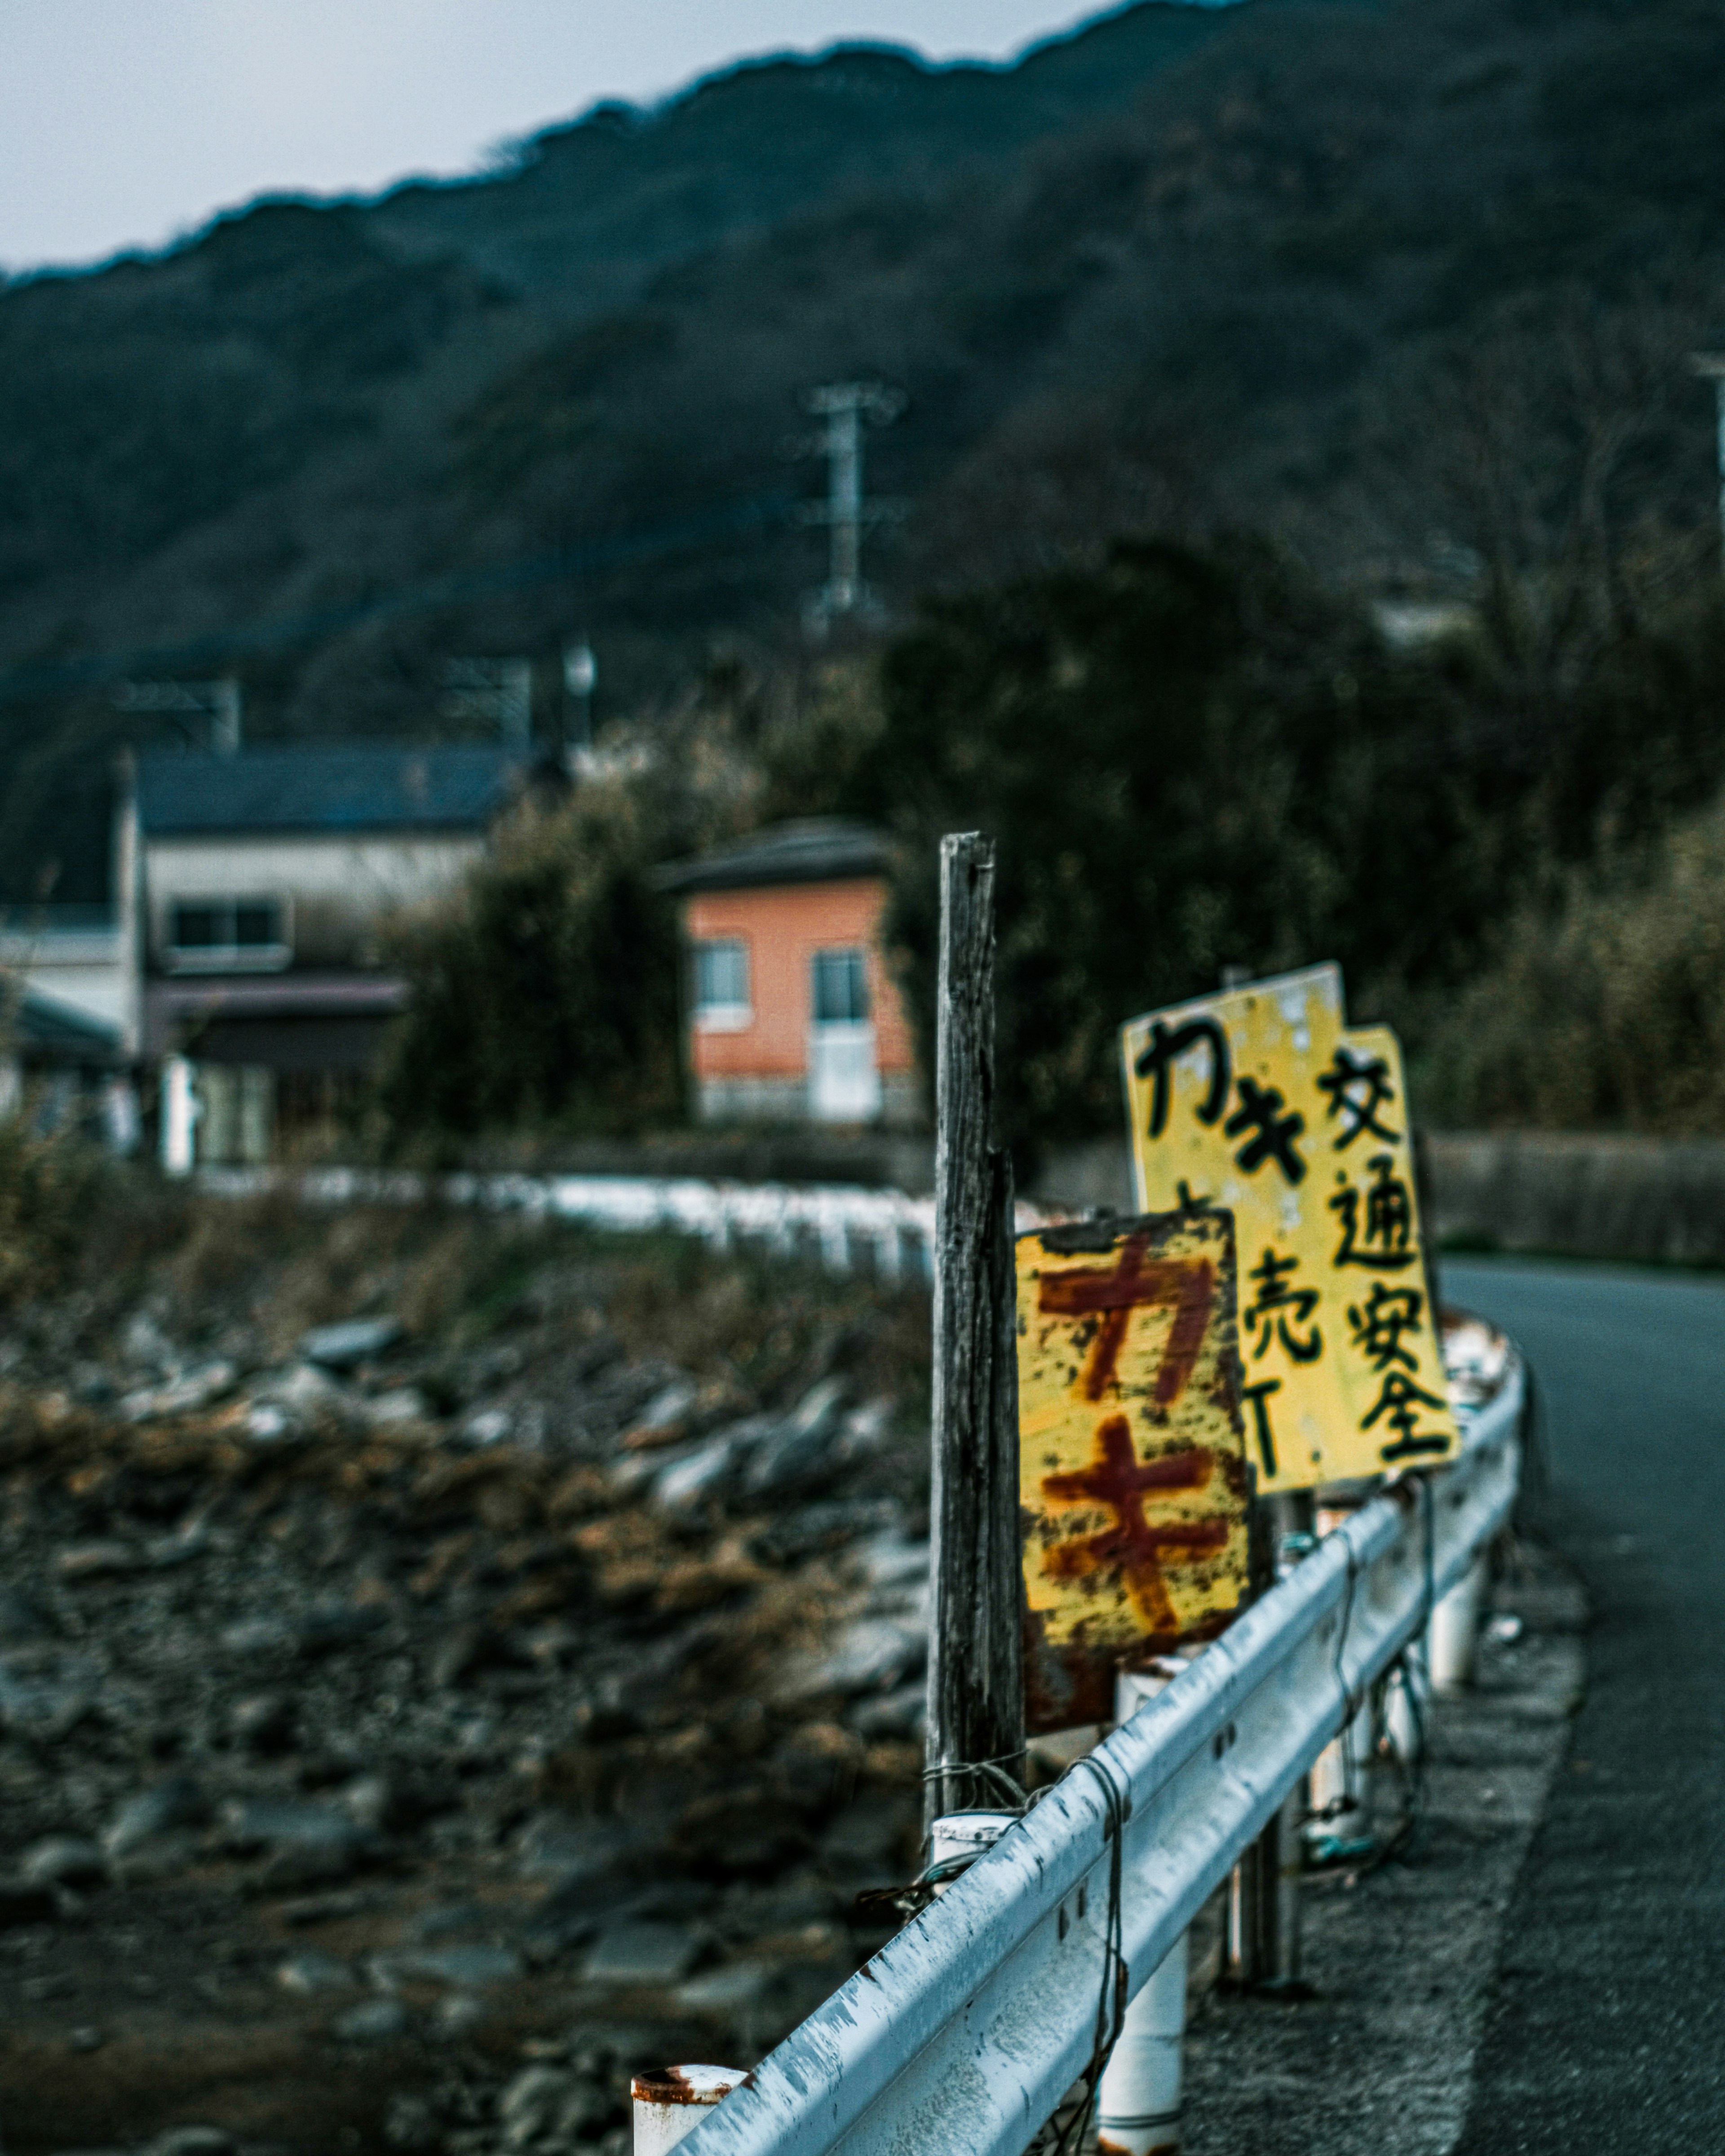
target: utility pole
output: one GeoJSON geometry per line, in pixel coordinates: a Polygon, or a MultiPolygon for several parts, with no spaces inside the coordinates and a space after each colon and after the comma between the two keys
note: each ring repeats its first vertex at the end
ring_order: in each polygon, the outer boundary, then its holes
{"type": "Polygon", "coordinates": [[[1019,1456],[1012,1173],[1009,1155],[994,1142],[994,845],[975,832],[947,836],[942,842],[932,1348],[932,1589],[926,1751],[926,1821],[999,1800],[998,1775],[1020,1776],[1024,1738],[1022,1573],[1019,1542],[1019,1456]]]}
{"type": "Polygon", "coordinates": [[[231,676],[205,682],[145,681],[124,683],[116,700],[120,709],[128,711],[198,716],[208,721],[208,747],[218,756],[230,757],[239,753],[243,742],[243,692],[239,680],[231,676]]]}
{"type": "Polygon", "coordinates": [[[447,661],[444,674],[445,692],[440,709],[444,716],[482,720],[495,726],[505,746],[524,754],[531,744],[532,667],[530,659],[455,658],[447,661]]]}
{"type": "Polygon", "coordinates": [[[1717,410],[1717,451],[1718,477],[1718,502],[1722,537],[1722,547],[1725,547],[1725,353],[1697,353],[1692,359],[1692,372],[1699,377],[1711,380],[1715,387],[1717,410]]]}
{"type": "Polygon", "coordinates": [[[861,578],[861,547],[865,527],[901,514],[901,505],[867,496],[865,485],[863,420],[887,424],[904,409],[904,393],[875,382],[853,381],[824,384],[809,392],[805,400],[807,408],[826,423],[810,446],[828,459],[829,483],[826,501],[808,506],[805,521],[828,525],[829,531],[829,582],[812,599],[809,611],[811,629],[823,634],[838,617],[876,611],[879,604],[861,578]]]}

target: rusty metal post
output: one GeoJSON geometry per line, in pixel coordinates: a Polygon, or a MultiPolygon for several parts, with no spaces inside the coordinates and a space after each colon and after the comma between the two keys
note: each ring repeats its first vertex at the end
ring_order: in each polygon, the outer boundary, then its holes
{"type": "MultiPolygon", "coordinates": [[[[1230,1879],[1227,1938],[1229,1979],[1237,1987],[1289,1989],[1300,1981],[1300,1881],[1303,1868],[1303,1830],[1309,1803],[1307,1778],[1302,1775],[1255,1844],[1245,1852],[1230,1879]]],[[[1316,1502],[1313,1491],[1293,1491],[1260,1499],[1275,1579],[1284,1578],[1315,1545],[1316,1502]]]]}
{"type": "Polygon", "coordinates": [[[1012,1178],[1009,1157],[994,1142],[993,842],[974,833],[945,837],[941,850],[940,972],[936,1066],[936,1238],[933,1291],[932,1582],[927,1706],[926,1820],[970,1806],[999,1805],[1000,1786],[975,1768],[993,1765],[1018,1778],[1024,1743],[1021,1573],[1018,1530],[1018,1450],[1012,1178]]]}
{"type": "Polygon", "coordinates": [[[725,2097],[752,2077],[745,2069],[704,2065],[683,2065],[644,2071],[632,2079],[633,2156],[662,2156],[694,2129],[725,2097]]]}

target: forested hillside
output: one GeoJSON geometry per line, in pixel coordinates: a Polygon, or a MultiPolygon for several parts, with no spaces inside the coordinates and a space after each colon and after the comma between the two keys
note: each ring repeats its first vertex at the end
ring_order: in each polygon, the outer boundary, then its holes
{"type": "Polygon", "coordinates": [[[1091,560],[1119,532],[1191,542],[1250,530],[1297,554],[1333,589],[1475,601],[1534,706],[1567,696],[1606,639],[1695,574],[1712,542],[1710,392],[1688,373],[1689,351],[1724,331],[1716,206],[1725,182],[1725,22],[1696,0],[1449,0],[1192,8],[1147,0],[1004,70],[927,68],[882,50],[740,68],[650,113],[603,107],[469,182],[408,187],[371,204],[262,204],[167,254],[0,290],[0,881],[18,900],[59,860],[59,896],[99,894],[98,807],[106,752],[137,726],[113,707],[119,654],[184,647],[130,670],[242,673],[254,737],[434,728],[440,665],[453,653],[525,651],[549,660],[572,629],[593,634],[614,713],[665,701],[718,650],[793,651],[821,542],[791,511],[819,480],[795,455],[809,384],[867,373],[905,391],[906,411],[873,441],[875,482],[907,511],[875,544],[871,571],[888,603],[1091,560]]]}

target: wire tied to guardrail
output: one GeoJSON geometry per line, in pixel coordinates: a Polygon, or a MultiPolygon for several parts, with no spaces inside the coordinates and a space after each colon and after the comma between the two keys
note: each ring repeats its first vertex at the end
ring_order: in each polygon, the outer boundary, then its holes
{"type": "Polygon", "coordinates": [[[1103,2071],[1125,2022],[1129,1971],[1123,1951],[1122,1874],[1123,1827],[1131,1810],[1130,1794],[1122,1785],[1110,1762],[1095,1754],[1086,1754],[1066,1769],[1069,1776],[1087,1769],[1102,1789],[1105,1806],[1104,1834],[1109,1853],[1108,1892],[1103,1933],[1102,1970],[1092,2051],[1083,2076],[1084,2099],[1065,2124],[1056,2145],[1057,2156],[1076,2156],[1086,2140],[1103,2071]]]}
{"type": "Polygon", "coordinates": [[[1006,1771],[1008,1765],[1027,1758],[1027,1747],[982,1761],[943,1760],[923,1768],[922,1778],[926,1784],[962,1776],[991,1785],[1004,1798],[1006,1808],[1022,1813],[1030,1809],[1035,1799],[1015,1778],[1006,1771]]]}

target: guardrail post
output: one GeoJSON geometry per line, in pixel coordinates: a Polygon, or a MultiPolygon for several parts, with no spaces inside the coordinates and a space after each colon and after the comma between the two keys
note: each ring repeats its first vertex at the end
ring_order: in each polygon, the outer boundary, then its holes
{"type": "MultiPolygon", "coordinates": [[[[1230,1880],[1226,1948],[1229,1979],[1235,1987],[1289,1989],[1299,1983],[1301,1899],[1304,1826],[1308,1807],[1308,1782],[1303,1775],[1255,1843],[1245,1852],[1230,1880]]],[[[1271,1538],[1275,1578],[1284,1578],[1315,1544],[1316,1501],[1311,1491],[1293,1491],[1261,1500],[1271,1538]]]]}
{"type": "Polygon", "coordinates": [[[936,1223],[932,1327],[932,1576],[925,1819],[1001,1799],[990,1773],[1020,1775],[1024,1739],[1012,1179],[1009,1156],[994,1143],[993,843],[976,833],[946,836],[940,849],[941,914],[937,1056],[936,1223]]]}
{"type": "Polygon", "coordinates": [[[1439,1692],[1460,1689],[1471,1682],[1475,1671],[1480,1612],[1489,1580],[1490,1554],[1483,1550],[1455,1584],[1435,1604],[1427,1635],[1427,1666],[1431,1686],[1439,1692]]]}
{"type": "Polygon", "coordinates": [[[726,2096],[751,2077],[745,2069],[705,2065],[685,2065],[648,2071],[632,2077],[633,2156],[661,2156],[691,2133],[726,2096]]]}
{"type": "MultiPolygon", "coordinates": [[[[1111,2156],[1172,2156],[1179,2148],[1183,2076],[1183,2042],[1189,1975],[1189,1936],[1187,1932],[1156,1968],[1127,2007],[1118,2036],[1097,2086],[1096,2145],[1111,2156]]],[[[1127,1721],[1142,1702],[1165,1687],[1194,1650],[1168,1659],[1164,1670],[1121,1672],[1116,1679],[1116,1724],[1127,1721]]]]}

